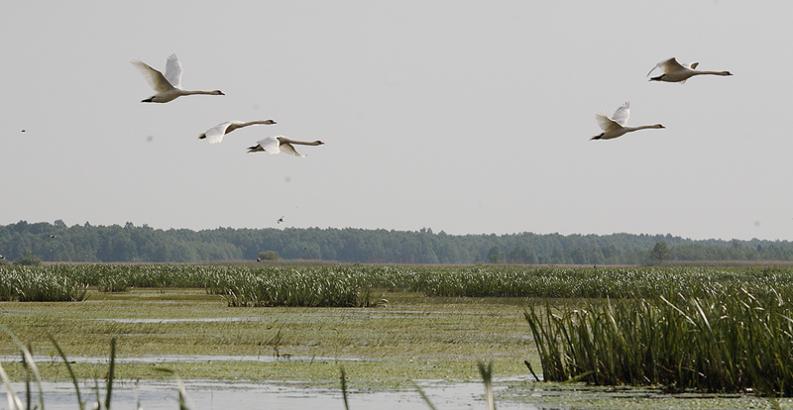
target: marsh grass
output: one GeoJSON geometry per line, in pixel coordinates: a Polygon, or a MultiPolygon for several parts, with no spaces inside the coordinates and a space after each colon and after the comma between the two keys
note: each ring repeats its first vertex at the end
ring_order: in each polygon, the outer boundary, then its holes
{"type": "Polygon", "coordinates": [[[605,303],[591,303],[583,308],[555,308],[550,305],[538,308],[530,308],[524,313],[540,357],[544,381],[580,381],[598,385],[659,385],[672,392],[691,389],[713,392],[741,392],[752,391],[765,396],[793,396],[793,323],[790,299],[771,289],[766,296],[758,297],[744,290],[718,293],[705,298],[678,295],[674,298],[609,301],[605,303]]]}
{"type": "Polygon", "coordinates": [[[229,306],[250,307],[270,306],[345,307],[366,307],[387,304],[379,295],[384,291],[405,291],[418,292],[431,297],[609,298],[615,299],[669,297],[682,293],[696,297],[711,297],[720,292],[733,292],[743,288],[759,298],[766,295],[771,287],[784,294],[793,293],[793,269],[781,267],[703,267],[681,266],[609,268],[573,267],[537,267],[490,265],[473,266],[341,265],[97,265],[52,265],[36,267],[0,266],[0,300],[39,301],[71,301],[84,299],[86,286],[106,292],[121,292],[134,288],[200,288],[211,294],[224,296],[229,306]]]}
{"type": "Polygon", "coordinates": [[[67,276],[52,274],[47,271],[31,267],[7,265],[9,266],[0,266],[0,300],[5,301],[41,302],[46,301],[80,301],[85,299],[87,289],[85,285],[67,276]]]}

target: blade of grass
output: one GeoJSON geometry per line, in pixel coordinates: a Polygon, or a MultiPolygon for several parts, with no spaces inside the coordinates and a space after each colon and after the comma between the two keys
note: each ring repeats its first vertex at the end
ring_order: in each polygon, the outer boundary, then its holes
{"type": "Polygon", "coordinates": [[[347,382],[346,373],[344,367],[340,367],[340,378],[341,388],[343,399],[345,410],[349,410],[348,396],[347,387],[347,382]]]}
{"type": "Polygon", "coordinates": [[[13,342],[22,353],[26,364],[29,367],[33,374],[38,387],[39,399],[39,410],[45,410],[41,375],[32,356],[28,350],[18,337],[5,325],[0,325],[0,330],[10,336],[13,342]]]}
{"type": "Polygon", "coordinates": [[[61,347],[57,342],[52,335],[48,335],[49,339],[56,349],[59,355],[63,361],[66,367],[75,389],[79,409],[84,410],[85,404],[82,400],[78,380],[68,359],[61,347]]]}
{"type": "Polygon", "coordinates": [[[423,400],[428,406],[431,410],[437,410],[437,409],[426,394],[424,390],[414,381],[413,380],[413,384],[420,396],[423,400]]]}
{"type": "Polygon", "coordinates": [[[112,337],[110,345],[110,360],[107,378],[106,381],[106,386],[105,409],[110,410],[111,406],[112,395],[112,391],[114,379],[115,366],[116,350],[116,338],[112,337]]]}
{"type": "Polygon", "coordinates": [[[23,405],[20,399],[14,391],[11,385],[10,379],[0,363],[0,378],[2,381],[6,392],[9,408],[9,410],[23,410],[23,405]]]}
{"type": "Polygon", "coordinates": [[[496,409],[493,391],[492,380],[492,362],[488,362],[486,366],[484,362],[480,361],[477,364],[480,375],[482,377],[485,389],[486,410],[494,410],[496,409]]]}

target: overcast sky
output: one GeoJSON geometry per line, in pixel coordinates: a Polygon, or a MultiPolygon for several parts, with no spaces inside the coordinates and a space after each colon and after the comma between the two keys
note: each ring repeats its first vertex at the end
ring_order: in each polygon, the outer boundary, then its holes
{"type": "Polygon", "coordinates": [[[0,223],[64,220],[68,224],[148,224],[157,228],[272,227],[281,215],[293,227],[430,228],[451,233],[559,232],[564,233],[670,233],[690,237],[793,239],[793,75],[792,1],[372,1],[127,1],[4,1],[0,16],[0,48],[3,60],[0,135],[0,223]],[[181,57],[184,88],[223,90],[227,96],[190,96],[165,104],[140,104],[153,93],[129,61],[138,58],[161,70],[172,51],[181,57]],[[660,60],[675,56],[683,62],[700,61],[700,69],[731,70],[734,77],[696,77],[684,85],[648,82],[645,73],[660,60]],[[610,114],[626,100],[632,101],[632,125],[663,123],[668,129],[643,131],[610,141],[589,141],[599,132],[594,113],[610,114]],[[261,138],[278,134],[326,141],[326,146],[302,148],[307,158],[246,154],[245,148],[261,138]],[[221,145],[208,145],[195,138],[210,126],[232,120],[275,119],[279,125],[236,130],[221,145]]]}

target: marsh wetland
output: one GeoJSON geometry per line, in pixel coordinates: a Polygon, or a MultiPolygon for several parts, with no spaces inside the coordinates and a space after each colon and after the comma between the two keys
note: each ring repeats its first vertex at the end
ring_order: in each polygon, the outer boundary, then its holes
{"type": "MultiPolygon", "coordinates": [[[[659,267],[575,268],[495,266],[267,265],[53,265],[41,267],[0,266],[1,287],[0,323],[28,345],[38,365],[51,408],[70,408],[70,375],[49,337],[57,340],[87,393],[108,374],[110,339],[117,339],[115,370],[117,408],[134,408],[138,396],[150,408],[176,408],[177,387],[166,367],[183,379],[194,408],[220,408],[232,398],[239,403],[271,403],[273,408],[308,408],[317,399],[340,398],[339,371],[345,369],[351,408],[428,408],[415,389],[415,380],[439,408],[484,408],[482,381],[476,362],[493,363],[495,395],[500,408],[611,408],[617,405],[628,408],[793,408],[785,390],[791,373],[786,351],[792,351],[789,311],[793,277],[787,267],[659,267]],[[698,346],[701,356],[684,356],[677,372],[651,370],[666,367],[681,344],[698,346]],[[690,367],[694,361],[711,370],[705,384],[690,367]],[[749,340],[755,351],[728,349],[749,340]],[[538,382],[523,361],[527,361],[539,380],[545,370],[550,381],[538,382]],[[642,329],[648,340],[631,333],[629,329],[642,329]],[[734,322],[754,322],[757,326],[730,326],[734,322]],[[547,337],[536,344],[542,325],[547,337]],[[620,328],[606,326],[613,316],[620,328]],[[737,359],[724,362],[721,354],[737,359]]],[[[0,347],[0,361],[13,382],[24,382],[28,370],[19,361],[19,350],[6,336],[0,347]]]]}

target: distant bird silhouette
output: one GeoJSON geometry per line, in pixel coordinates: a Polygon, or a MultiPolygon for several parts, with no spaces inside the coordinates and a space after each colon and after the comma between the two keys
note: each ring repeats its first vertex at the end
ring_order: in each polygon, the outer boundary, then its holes
{"type": "Polygon", "coordinates": [[[54,239],[58,237],[57,236],[53,234],[50,234],[49,237],[50,239],[54,239]]]}
{"type": "Polygon", "coordinates": [[[628,120],[630,115],[630,106],[629,102],[627,102],[617,109],[611,118],[601,114],[596,114],[596,120],[603,131],[602,133],[591,138],[591,140],[605,140],[617,138],[627,133],[645,129],[649,129],[666,128],[660,124],[631,127],[626,126],[628,120]]]}
{"type": "Polygon", "coordinates": [[[0,260],[4,260],[5,258],[5,256],[1,254],[0,255],[0,260]]]}
{"type": "Polygon", "coordinates": [[[165,75],[142,61],[132,61],[132,64],[140,70],[146,80],[156,93],[155,95],[147,99],[140,101],[150,103],[167,103],[179,97],[189,95],[225,95],[222,91],[218,90],[206,91],[201,90],[195,91],[181,89],[182,66],[176,55],[173,54],[167,59],[165,75]]]}
{"type": "Polygon", "coordinates": [[[257,257],[256,260],[257,262],[261,262],[263,260],[259,257],[257,257]]]}
{"type": "Polygon", "coordinates": [[[318,140],[309,142],[307,141],[299,141],[290,139],[284,136],[278,136],[274,137],[269,137],[259,141],[254,146],[248,147],[248,153],[263,152],[273,155],[283,152],[292,155],[300,157],[305,157],[305,155],[299,153],[294,147],[294,145],[302,145],[313,146],[324,145],[324,142],[318,140]]]}
{"type": "Polygon", "coordinates": [[[26,133],[26,129],[21,129],[20,132],[22,133],[26,133]]]}
{"type": "Polygon", "coordinates": [[[284,218],[283,216],[279,218],[276,222],[278,224],[282,223],[284,222],[284,218]]]}
{"type": "Polygon", "coordinates": [[[650,78],[650,81],[677,82],[685,83],[685,81],[694,76],[701,75],[708,75],[729,76],[733,75],[728,71],[704,71],[696,70],[699,63],[695,62],[687,66],[681,64],[673,57],[657,64],[646,76],[650,76],[656,69],[661,68],[662,74],[658,76],[650,78]]]}
{"type": "Polygon", "coordinates": [[[201,139],[206,139],[210,144],[214,144],[222,142],[225,135],[230,133],[238,129],[254,125],[273,125],[277,123],[272,120],[259,120],[255,121],[246,122],[240,121],[232,121],[221,123],[201,134],[198,138],[201,139]]]}

